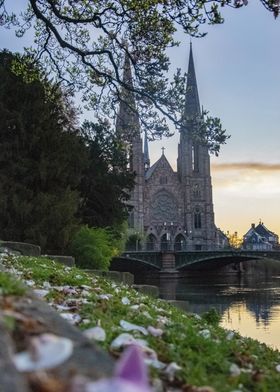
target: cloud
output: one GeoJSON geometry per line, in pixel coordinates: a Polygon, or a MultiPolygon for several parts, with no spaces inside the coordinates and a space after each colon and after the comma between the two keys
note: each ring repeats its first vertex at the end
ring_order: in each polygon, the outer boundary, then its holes
{"type": "Polygon", "coordinates": [[[263,172],[273,172],[280,171],[280,163],[276,163],[274,164],[270,163],[256,162],[234,162],[230,163],[215,163],[211,166],[214,172],[215,171],[222,171],[243,170],[253,170],[263,172]]]}

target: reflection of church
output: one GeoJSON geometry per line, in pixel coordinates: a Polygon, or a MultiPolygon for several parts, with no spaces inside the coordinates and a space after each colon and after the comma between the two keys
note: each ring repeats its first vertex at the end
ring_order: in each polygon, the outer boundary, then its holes
{"type": "MultiPolygon", "coordinates": [[[[212,198],[212,189],[210,171],[210,160],[208,148],[193,141],[190,133],[197,125],[197,121],[201,117],[201,113],[192,50],[190,46],[187,88],[184,115],[185,123],[180,133],[180,141],[178,146],[177,173],[173,170],[162,150],[162,156],[150,167],[147,136],[145,132],[144,149],[143,153],[139,121],[136,114],[122,102],[116,124],[117,132],[125,136],[130,146],[130,166],[136,173],[136,184],[131,196],[130,203],[133,207],[128,221],[133,233],[144,234],[144,248],[148,250],[165,250],[169,249],[180,250],[186,249],[191,250],[209,249],[219,245],[223,245],[225,238],[215,225],[212,198]],[[131,134],[130,129],[133,129],[133,137],[126,136],[131,134]]],[[[131,71],[128,59],[126,59],[124,70],[124,80],[128,83],[132,83],[131,71]]],[[[135,101],[132,93],[128,93],[127,97],[130,101],[130,105],[135,107],[135,101]]]]}

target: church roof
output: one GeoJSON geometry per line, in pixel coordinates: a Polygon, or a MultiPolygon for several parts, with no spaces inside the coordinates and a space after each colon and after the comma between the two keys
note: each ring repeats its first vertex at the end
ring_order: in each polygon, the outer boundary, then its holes
{"type": "Polygon", "coordinates": [[[162,163],[168,167],[169,167],[172,172],[174,172],[172,168],[165,155],[163,153],[160,158],[149,168],[145,174],[145,179],[147,180],[152,177],[153,174],[160,165],[162,163]]]}

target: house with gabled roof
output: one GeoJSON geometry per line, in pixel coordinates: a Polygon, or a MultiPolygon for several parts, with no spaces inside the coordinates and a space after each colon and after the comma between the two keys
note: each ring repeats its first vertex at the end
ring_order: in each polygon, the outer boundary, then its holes
{"type": "Polygon", "coordinates": [[[243,237],[243,249],[254,250],[267,251],[275,249],[279,247],[279,239],[278,235],[271,231],[265,226],[261,220],[257,226],[252,222],[251,227],[247,233],[243,237]]]}

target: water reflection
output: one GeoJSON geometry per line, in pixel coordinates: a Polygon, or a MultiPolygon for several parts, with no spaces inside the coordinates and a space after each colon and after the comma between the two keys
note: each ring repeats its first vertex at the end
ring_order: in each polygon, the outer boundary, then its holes
{"type": "Polygon", "coordinates": [[[198,275],[194,275],[179,279],[162,279],[149,277],[145,279],[145,283],[158,285],[160,289],[160,297],[166,299],[176,301],[180,306],[186,310],[200,314],[214,307],[219,311],[222,316],[222,320],[221,325],[226,328],[237,330],[244,336],[249,336],[274,347],[280,349],[280,274],[273,275],[260,273],[253,275],[237,274],[235,275],[203,274],[198,275]]]}

